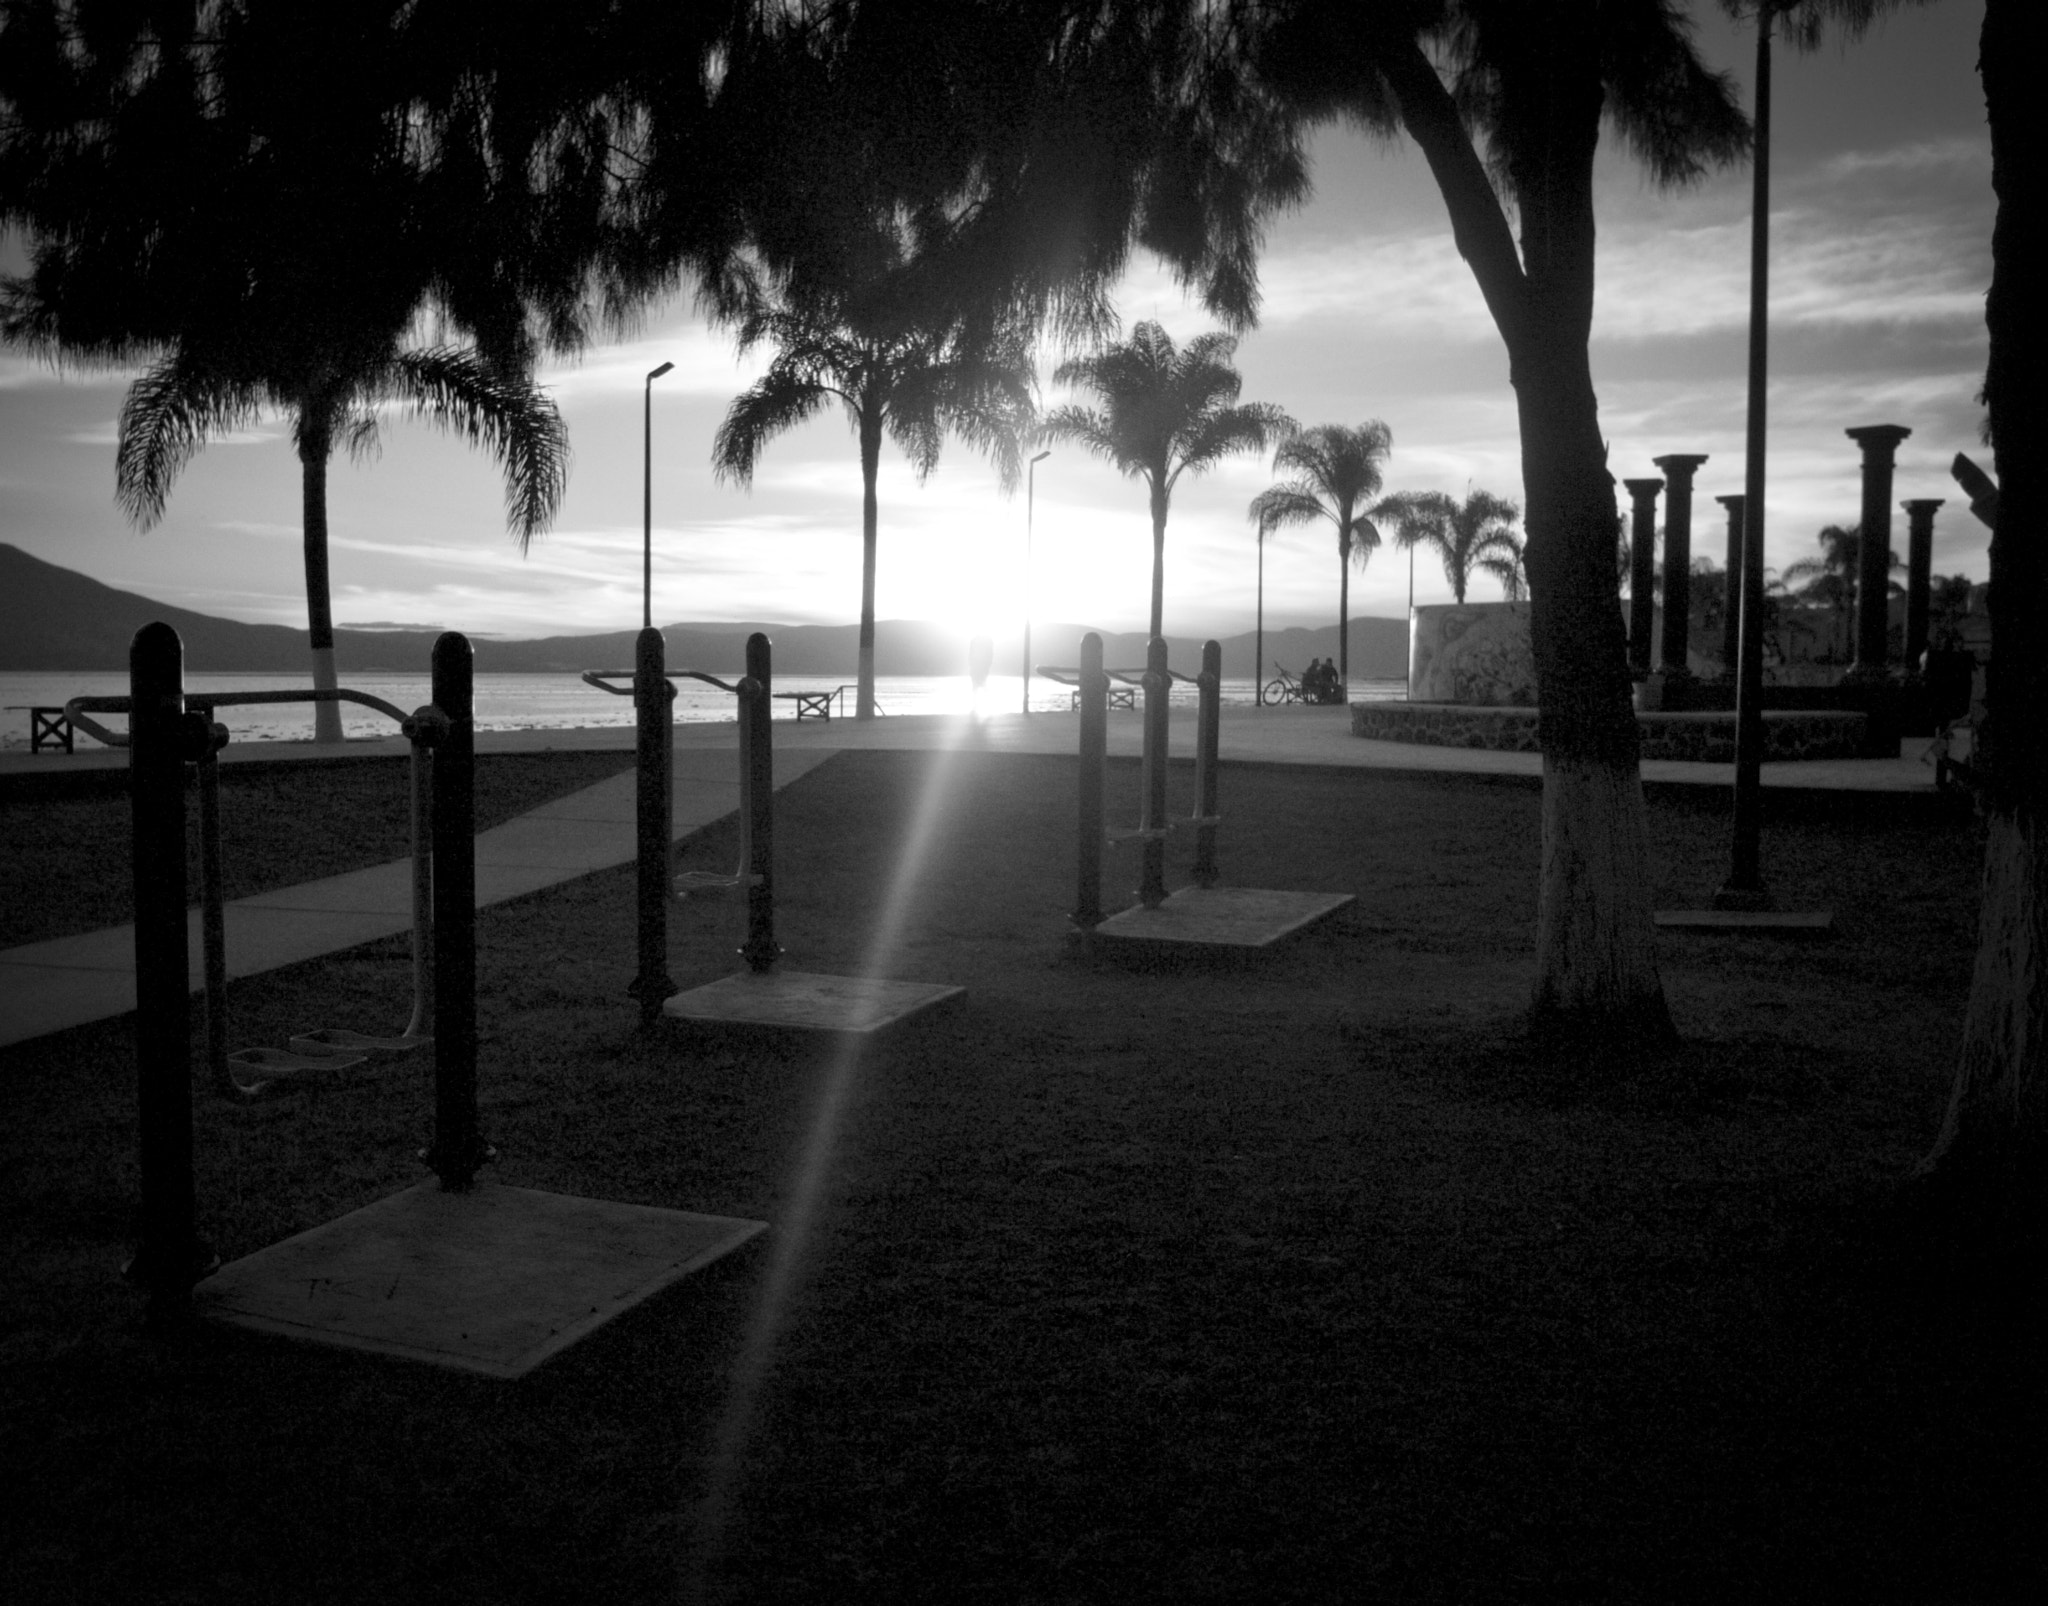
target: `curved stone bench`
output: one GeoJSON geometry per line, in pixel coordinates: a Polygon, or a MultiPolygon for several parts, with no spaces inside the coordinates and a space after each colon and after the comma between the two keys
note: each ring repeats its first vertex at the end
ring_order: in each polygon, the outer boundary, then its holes
{"type": "MultiPolygon", "coordinates": [[[[1439,703],[1359,702],[1351,705],[1351,733],[1361,738],[1441,746],[1538,753],[1536,708],[1471,706],[1439,703]]],[[[1861,755],[1867,718],[1862,712],[1767,710],[1764,714],[1765,762],[1853,758],[1861,755]]],[[[1735,714],[1726,711],[1638,713],[1643,759],[1728,763],[1734,760],[1735,714]]]]}

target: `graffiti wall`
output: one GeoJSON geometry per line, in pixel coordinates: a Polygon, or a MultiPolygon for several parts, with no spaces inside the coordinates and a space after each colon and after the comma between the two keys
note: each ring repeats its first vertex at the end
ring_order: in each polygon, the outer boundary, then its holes
{"type": "Polygon", "coordinates": [[[1480,706],[1534,706],[1536,685],[1529,624],[1529,605],[1525,602],[1422,605],[1412,609],[1408,686],[1409,700],[1480,706]]]}

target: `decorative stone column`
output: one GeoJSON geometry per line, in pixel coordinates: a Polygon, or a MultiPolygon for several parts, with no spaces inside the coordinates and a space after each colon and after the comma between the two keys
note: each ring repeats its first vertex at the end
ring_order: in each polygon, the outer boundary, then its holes
{"type": "Polygon", "coordinates": [[[1628,479],[1624,483],[1632,498],[1631,595],[1629,619],[1628,657],[1632,676],[1640,681],[1650,674],[1652,659],[1652,633],[1654,617],[1656,500],[1664,487],[1663,479],[1628,479]]]}
{"type": "Polygon", "coordinates": [[[1688,665],[1690,596],[1690,533],[1694,473],[1708,458],[1703,454],[1669,454],[1652,460],[1665,474],[1665,552],[1660,667],[1666,677],[1689,677],[1688,665]]]}
{"type": "Polygon", "coordinates": [[[1746,497],[1742,493],[1715,498],[1727,513],[1726,565],[1722,654],[1725,674],[1730,681],[1735,680],[1738,664],[1742,558],[1746,497]]]}
{"type": "Polygon", "coordinates": [[[1860,562],[1857,589],[1856,648],[1850,676],[1856,679],[1881,679],[1885,674],[1892,487],[1896,448],[1912,431],[1898,425],[1873,425],[1844,431],[1862,449],[1862,509],[1859,531],[1860,562]]]}
{"type": "Polygon", "coordinates": [[[1907,598],[1904,637],[1905,667],[1910,674],[1920,672],[1922,656],[1928,644],[1931,580],[1931,549],[1935,513],[1943,504],[1943,499],[1913,499],[1900,504],[1909,515],[1907,598]]]}

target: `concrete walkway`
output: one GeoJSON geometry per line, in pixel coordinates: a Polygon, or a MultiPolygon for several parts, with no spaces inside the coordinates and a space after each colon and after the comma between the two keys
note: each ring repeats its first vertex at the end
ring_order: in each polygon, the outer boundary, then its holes
{"type": "MultiPolygon", "coordinates": [[[[236,901],[226,908],[229,977],[255,974],[410,929],[410,863],[398,862],[236,901]]],[[[536,810],[478,837],[477,900],[481,907],[631,860],[634,853],[633,776],[624,774],[536,810]]],[[[0,951],[0,1047],[134,1010],[133,928],[126,926],[0,951]]],[[[1403,771],[1540,775],[1538,756],[1352,738],[1341,708],[1225,708],[1219,746],[1224,760],[1403,771]]],[[[1065,754],[1074,752],[1079,726],[1072,714],[1009,712],[980,719],[940,716],[775,723],[775,771],[778,788],[846,749],[942,750],[1065,754]]],[[[672,836],[684,837],[737,808],[736,724],[677,725],[672,836]]],[[[1917,758],[1924,741],[1912,741],[1897,759],[1766,764],[1765,786],[1831,791],[1932,792],[1934,772],[1917,758]]],[[[633,750],[631,727],[478,733],[480,753],[633,750]]],[[[0,784],[13,775],[125,767],[125,751],[82,747],[78,754],[0,754],[0,784]]],[[[1651,761],[1642,766],[1645,781],[1724,787],[1732,784],[1732,765],[1651,761]]],[[[222,754],[223,763],[320,759],[336,751],[294,743],[233,743],[222,754]]],[[[1137,756],[1142,742],[1139,715],[1119,710],[1109,718],[1109,749],[1116,756],[1137,756]]],[[[1192,707],[1172,710],[1171,752],[1192,755],[1195,717],[1192,707]]],[[[404,739],[346,742],[340,755],[406,757],[404,739]]],[[[192,917],[193,986],[200,986],[201,948],[196,910],[192,917]]]]}
{"type": "MultiPolygon", "coordinates": [[[[255,974],[411,930],[411,861],[406,859],[234,901],[225,905],[226,954],[229,979],[255,974]]],[[[476,850],[476,904],[481,908],[628,861],[635,856],[634,775],[627,773],[572,794],[479,835],[476,850]]],[[[135,1009],[133,924],[0,950],[0,1047],[135,1009]]],[[[679,753],[674,771],[672,838],[687,836],[739,807],[735,751],[706,746],[679,753]]],[[[824,748],[777,755],[778,788],[830,757],[824,748]]],[[[189,913],[190,979],[195,992],[203,986],[203,947],[197,908],[189,913]]]]}

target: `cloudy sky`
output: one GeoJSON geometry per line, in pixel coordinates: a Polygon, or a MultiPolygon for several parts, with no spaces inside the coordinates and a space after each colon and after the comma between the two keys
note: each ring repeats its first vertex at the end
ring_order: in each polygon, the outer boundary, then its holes
{"type": "MultiPolygon", "coordinates": [[[[521,636],[638,625],[642,376],[664,360],[677,368],[654,386],[655,618],[850,623],[859,605],[859,483],[855,446],[842,416],[828,415],[770,445],[750,493],[713,480],[709,444],[726,405],[759,372],[681,301],[654,314],[636,336],[544,374],[569,423],[575,464],[562,516],[522,559],[503,525],[501,486],[487,462],[418,423],[394,422],[374,463],[336,462],[329,481],[336,622],[398,623],[521,636]]],[[[1768,562],[1779,567],[1814,551],[1818,528],[1858,517],[1857,453],[1844,428],[1904,424],[1896,497],[1949,497],[1936,522],[1936,572],[1986,574],[1986,541],[1945,473],[1953,453],[1977,446],[1993,194],[1975,55],[1982,0],[1949,0],[1893,18],[1857,45],[1776,57],[1768,562]]],[[[1313,200],[1274,226],[1262,267],[1265,311],[1237,352],[1246,398],[1278,403],[1306,424],[1385,419],[1394,436],[1387,487],[1521,494],[1519,454],[1505,358],[1419,155],[1332,129],[1316,143],[1313,200]]],[[[113,504],[113,457],[122,375],[60,375],[15,353],[0,353],[0,539],[123,588],[238,620],[303,624],[297,464],[281,419],[212,446],[183,473],[160,526],[137,533],[113,504]]],[[[1603,153],[1594,370],[1616,475],[1653,476],[1655,455],[1702,452],[1695,550],[1718,555],[1724,527],[1712,497],[1742,489],[1749,176],[1745,166],[1678,194],[1649,189],[1618,149],[1603,153]]],[[[1027,603],[1036,619],[1143,628],[1150,536],[1142,489],[1069,446],[1038,466],[1027,583],[1025,495],[1003,498],[985,462],[956,444],[924,486],[884,447],[878,613],[1009,635],[1027,603]]],[[[1253,624],[1256,546],[1243,509],[1271,481],[1270,462],[1247,456],[1177,490],[1168,535],[1166,619],[1173,632],[1232,634],[1253,624]]],[[[1338,579],[1333,538],[1299,529],[1269,543],[1265,572],[1267,624],[1334,623],[1338,579]]],[[[1118,299],[1125,325],[1154,317],[1182,342],[1211,323],[1147,263],[1136,268],[1118,299]]],[[[1384,553],[1352,585],[1353,612],[1404,616],[1410,579],[1406,556],[1384,553]]],[[[1748,89],[1754,42],[1700,0],[1702,50],[1748,89]]],[[[1427,556],[1415,568],[1417,602],[1450,595],[1427,556]]]]}

